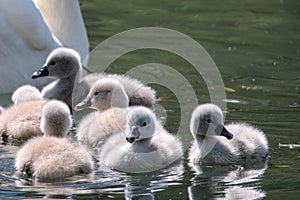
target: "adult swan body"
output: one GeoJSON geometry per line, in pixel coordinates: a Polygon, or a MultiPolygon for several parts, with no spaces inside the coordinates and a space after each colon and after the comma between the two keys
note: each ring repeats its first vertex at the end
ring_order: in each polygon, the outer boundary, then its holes
{"type": "Polygon", "coordinates": [[[32,82],[31,77],[32,72],[36,70],[37,66],[41,66],[48,55],[54,49],[62,46],[72,48],[79,52],[83,59],[87,56],[89,45],[86,31],[82,17],[78,1],[74,0],[53,0],[49,1],[39,0],[1,0],[0,3],[0,56],[0,93],[12,93],[19,85],[27,84],[42,85],[46,80],[42,80],[32,82]]]}

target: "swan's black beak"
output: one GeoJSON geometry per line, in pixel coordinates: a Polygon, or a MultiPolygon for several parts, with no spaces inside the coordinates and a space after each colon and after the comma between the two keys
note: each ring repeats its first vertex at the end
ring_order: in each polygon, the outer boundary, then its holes
{"type": "Polygon", "coordinates": [[[126,137],[127,142],[132,143],[137,139],[139,138],[140,134],[139,129],[138,131],[138,127],[134,126],[130,128],[130,130],[126,137]]]}
{"type": "Polygon", "coordinates": [[[35,72],[34,72],[31,78],[34,79],[41,77],[44,77],[49,75],[49,72],[47,66],[42,67],[40,70],[39,70],[35,72]]]}
{"type": "Polygon", "coordinates": [[[223,136],[227,138],[229,140],[231,140],[233,137],[233,135],[223,126],[221,133],[221,136],[223,136]]]}

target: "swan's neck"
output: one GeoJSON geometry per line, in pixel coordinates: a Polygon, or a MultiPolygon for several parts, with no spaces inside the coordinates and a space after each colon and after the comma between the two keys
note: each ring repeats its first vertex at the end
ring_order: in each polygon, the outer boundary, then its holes
{"type": "Polygon", "coordinates": [[[73,89],[74,85],[75,79],[68,77],[70,78],[66,78],[60,79],[58,80],[56,86],[58,89],[58,90],[60,89],[64,89],[62,90],[69,89],[67,90],[73,89]],[[62,86],[63,84],[63,88],[62,86]]]}
{"type": "Polygon", "coordinates": [[[196,141],[199,151],[201,159],[202,158],[206,156],[207,154],[216,152],[219,146],[218,138],[215,136],[209,136],[201,135],[197,135],[196,137],[196,141]],[[215,147],[218,146],[217,148],[215,147]]]}
{"type": "Polygon", "coordinates": [[[112,105],[110,106],[114,107],[123,108],[128,108],[129,106],[127,102],[128,101],[124,101],[121,99],[117,100],[113,99],[115,100],[112,100],[112,105]]]}
{"type": "Polygon", "coordinates": [[[76,77],[69,77],[67,78],[59,79],[50,84],[43,89],[42,94],[44,98],[49,99],[55,99],[60,100],[66,103],[69,107],[72,112],[72,98],[74,86],[76,79],[76,77]]]}
{"type": "Polygon", "coordinates": [[[64,78],[60,78],[59,81],[60,83],[68,85],[72,85],[72,89],[76,80],[78,83],[79,81],[82,77],[82,69],[79,63],[78,66],[75,66],[73,67],[79,69],[75,72],[74,72],[66,77],[64,78]]]}
{"type": "Polygon", "coordinates": [[[48,1],[42,0],[34,0],[34,2],[39,9],[46,23],[51,31],[59,40],[63,46],[73,48],[79,52],[83,61],[88,53],[89,48],[87,35],[81,13],[80,8],[78,1],[69,0],[65,1],[57,0],[52,0],[48,1]]]}
{"type": "Polygon", "coordinates": [[[120,92],[116,92],[112,97],[112,101],[111,99],[112,105],[110,106],[122,108],[127,108],[129,105],[129,100],[127,95],[125,91],[118,91],[120,92]]]}
{"type": "Polygon", "coordinates": [[[196,135],[195,138],[198,145],[199,146],[201,146],[203,143],[205,139],[207,139],[209,138],[204,135],[196,135]]]}

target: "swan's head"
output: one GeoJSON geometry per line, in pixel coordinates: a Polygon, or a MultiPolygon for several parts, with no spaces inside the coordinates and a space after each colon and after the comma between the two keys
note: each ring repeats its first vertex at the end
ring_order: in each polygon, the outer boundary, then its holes
{"type": "Polygon", "coordinates": [[[211,136],[220,135],[225,137],[230,140],[234,136],[228,131],[227,131],[224,125],[223,120],[223,114],[220,108],[217,106],[213,104],[204,104],[197,106],[194,110],[191,117],[190,126],[190,130],[194,137],[204,137],[209,135],[211,136]]]}
{"type": "Polygon", "coordinates": [[[23,85],[14,91],[11,98],[14,104],[18,104],[18,103],[27,101],[40,100],[42,99],[42,95],[38,89],[37,88],[30,85],[23,85]]]}
{"type": "Polygon", "coordinates": [[[40,127],[43,133],[47,136],[65,137],[67,134],[72,124],[72,121],[70,111],[68,106],[64,103],[60,101],[54,100],[49,100],[49,101],[45,103],[42,109],[42,115],[40,127]]]}
{"type": "Polygon", "coordinates": [[[45,64],[44,65],[40,70],[35,72],[32,76],[33,79],[41,77],[49,76],[61,79],[73,77],[77,77],[76,76],[81,66],[81,62],[80,55],[75,50],[66,48],[58,48],[54,50],[49,54],[45,64]]]}
{"type": "Polygon", "coordinates": [[[117,107],[124,108],[129,106],[129,99],[122,84],[117,80],[113,78],[101,78],[95,82],[91,88],[87,97],[81,102],[75,106],[75,110],[80,110],[88,107],[102,111],[112,107],[117,107]]]}
{"type": "Polygon", "coordinates": [[[151,138],[153,135],[155,131],[155,125],[156,117],[154,113],[149,109],[145,107],[141,106],[136,106],[138,107],[134,107],[128,112],[127,117],[126,136],[126,140],[130,143],[134,143],[132,142],[151,138]]]}

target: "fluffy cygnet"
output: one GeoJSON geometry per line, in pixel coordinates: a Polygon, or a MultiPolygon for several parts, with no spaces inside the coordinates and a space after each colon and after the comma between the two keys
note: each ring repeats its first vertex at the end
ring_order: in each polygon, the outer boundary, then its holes
{"type": "Polygon", "coordinates": [[[116,170],[133,173],[140,173],[152,171],[164,168],[173,163],[181,158],[183,154],[181,141],[175,136],[169,133],[163,128],[153,112],[149,109],[141,106],[133,107],[129,110],[127,117],[126,129],[122,132],[112,134],[101,147],[99,159],[101,164],[108,166],[116,170]]]}
{"type": "Polygon", "coordinates": [[[119,132],[125,129],[127,109],[129,100],[122,84],[118,80],[111,78],[102,78],[95,82],[90,91],[87,97],[75,107],[76,110],[80,110],[86,108],[92,108],[98,110],[91,113],[84,117],[79,124],[77,131],[78,140],[83,143],[91,147],[96,147],[100,141],[106,138],[109,134],[119,132]]]}
{"type": "Polygon", "coordinates": [[[81,174],[87,174],[91,172],[93,168],[93,164],[92,159],[88,152],[81,146],[74,144],[66,138],[64,138],[71,127],[72,121],[69,109],[64,103],[56,100],[51,100],[44,105],[42,111],[41,130],[45,133],[44,137],[36,137],[25,143],[17,153],[15,163],[15,167],[17,171],[17,174],[24,175],[42,180],[55,180],[74,175],[81,174]]]}
{"type": "Polygon", "coordinates": [[[80,56],[75,50],[66,48],[57,48],[50,53],[47,59],[45,64],[39,71],[35,72],[32,76],[33,79],[43,77],[52,77],[58,79],[43,88],[42,92],[43,98],[50,99],[55,99],[60,100],[64,102],[68,105],[71,110],[72,106],[72,96],[74,84],[78,73],[81,73],[81,65],[80,56]]]}
{"type": "Polygon", "coordinates": [[[195,140],[192,145],[189,152],[189,161],[195,164],[200,162],[205,163],[232,164],[240,164],[245,163],[266,161],[268,150],[268,142],[263,132],[260,130],[246,123],[234,123],[224,126],[223,121],[223,114],[220,108],[213,104],[201,104],[192,113],[190,125],[190,130],[195,140]]]}
{"type": "Polygon", "coordinates": [[[5,109],[0,116],[0,134],[2,142],[6,142],[16,140],[20,141],[21,140],[25,140],[35,136],[39,136],[42,135],[42,131],[40,130],[41,114],[41,109],[46,100],[35,100],[33,101],[26,101],[15,104],[5,109]]]}
{"type": "Polygon", "coordinates": [[[31,137],[35,136],[42,135],[40,128],[41,112],[41,107],[46,102],[42,98],[40,91],[35,87],[30,85],[24,85],[15,90],[11,97],[14,104],[3,111],[3,115],[1,115],[0,120],[0,133],[2,142],[6,142],[11,141],[15,139],[20,140],[25,140],[31,137]]]}

